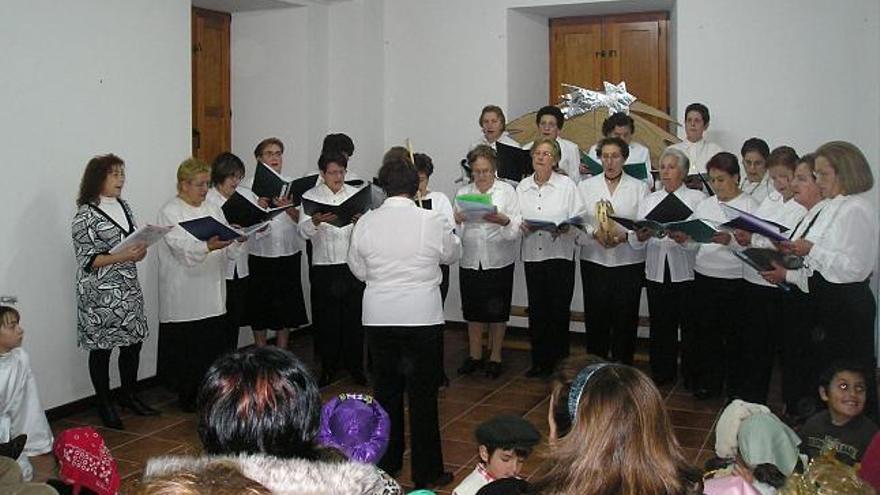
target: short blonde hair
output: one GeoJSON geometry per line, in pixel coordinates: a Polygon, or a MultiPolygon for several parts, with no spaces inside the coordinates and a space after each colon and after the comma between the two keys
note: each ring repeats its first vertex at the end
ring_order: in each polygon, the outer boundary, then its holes
{"type": "Polygon", "coordinates": [[[835,171],[844,194],[856,194],[868,191],[873,187],[873,175],[867,160],[861,150],[851,143],[843,141],[833,141],[824,144],[817,149],[815,153],[816,157],[824,157],[835,171]]]}
{"type": "Polygon", "coordinates": [[[202,173],[207,173],[210,177],[211,170],[210,166],[205,162],[195,157],[190,157],[182,162],[177,169],[177,185],[178,193],[181,189],[181,185],[195,178],[195,176],[202,173]]]}
{"type": "Polygon", "coordinates": [[[552,154],[554,158],[557,163],[561,160],[561,151],[558,143],[555,139],[547,137],[538,137],[533,143],[530,151],[530,155],[534,156],[534,152],[539,146],[543,144],[547,144],[551,146],[552,150],[552,154]]]}
{"type": "Polygon", "coordinates": [[[136,490],[135,495],[270,495],[271,491],[261,484],[244,476],[235,464],[222,461],[218,461],[208,465],[202,472],[184,471],[149,478],[144,480],[136,490]]]}

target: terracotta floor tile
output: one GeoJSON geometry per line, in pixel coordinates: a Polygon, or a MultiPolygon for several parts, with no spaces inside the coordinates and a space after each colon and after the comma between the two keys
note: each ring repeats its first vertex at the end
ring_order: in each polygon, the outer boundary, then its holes
{"type": "Polygon", "coordinates": [[[717,417],[717,413],[703,413],[699,412],[671,409],[668,412],[673,426],[706,429],[713,429],[717,417]]]}
{"type": "Polygon", "coordinates": [[[476,442],[465,442],[453,440],[441,440],[444,463],[460,466],[469,465],[472,460],[477,456],[478,448],[476,442]]]}
{"type": "Polygon", "coordinates": [[[143,464],[150,458],[167,454],[183,445],[181,442],[175,442],[148,436],[128,443],[111,451],[115,458],[128,461],[139,464],[143,464]]]}
{"type": "Polygon", "coordinates": [[[696,449],[701,449],[705,443],[711,432],[709,430],[686,428],[674,427],[674,432],[681,446],[696,449]]]}

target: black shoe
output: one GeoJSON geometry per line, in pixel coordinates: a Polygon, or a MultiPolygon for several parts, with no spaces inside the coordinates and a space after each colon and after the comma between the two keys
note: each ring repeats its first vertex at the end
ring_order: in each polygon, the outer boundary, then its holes
{"type": "Polygon", "coordinates": [[[448,376],[447,376],[445,372],[443,372],[441,377],[440,386],[442,388],[448,388],[450,385],[450,380],[448,376]]]}
{"type": "Polygon", "coordinates": [[[27,438],[27,434],[20,434],[7,443],[0,444],[0,457],[8,457],[12,459],[17,459],[23,451],[26,444],[27,438]]]}
{"type": "Polygon", "coordinates": [[[324,369],[321,373],[320,378],[318,382],[319,387],[323,387],[328,385],[332,383],[334,376],[334,372],[328,369],[324,369]]]}
{"type": "Polygon", "coordinates": [[[446,485],[452,482],[453,478],[453,474],[449,472],[442,472],[436,479],[432,481],[414,481],[414,489],[418,490],[423,489],[435,487],[441,487],[446,485]]]}
{"type": "Polygon", "coordinates": [[[118,402],[121,407],[130,411],[139,416],[156,416],[160,415],[160,411],[149,406],[143,402],[134,394],[129,394],[121,396],[118,402]]]}
{"type": "Polygon", "coordinates": [[[114,429],[123,430],[124,427],[116,409],[110,401],[102,401],[98,403],[97,408],[98,413],[103,425],[106,427],[114,429]]]}
{"type": "Polygon", "coordinates": [[[550,372],[546,370],[543,367],[535,365],[526,372],[525,376],[531,378],[541,378],[549,376],[550,372]]]}
{"type": "Polygon", "coordinates": [[[489,361],[486,366],[486,376],[493,379],[497,379],[502,372],[502,367],[500,362],[489,361]]]}
{"type": "Polygon", "coordinates": [[[469,357],[464,362],[461,367],[459,367],[457,371],[459,375],[470,375],[475,371],[482,368],[484,364],[482,360],[473,359],[469,357]]]}

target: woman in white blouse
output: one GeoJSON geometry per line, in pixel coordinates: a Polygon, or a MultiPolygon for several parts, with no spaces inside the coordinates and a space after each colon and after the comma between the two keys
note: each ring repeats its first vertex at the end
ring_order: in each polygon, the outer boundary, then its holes
{"type": "Polygon", "coordinates": [[[215,236],[206,241],[200,241],[177,224],[181,222],[208,216],[225,223],[224,215],[219,207],[205,200],[209,187],[210,167],[199,159],[191,158],[181,163],[177,171],[177,185],[178,195],[163,206],[158,215],[158,225],[175,226],[159,244],[159,341],[157,374],[178,391],[181,409],[194,412],[198,386],[205,372],[216,357],[224,351],[224,340],[218,337],[227,331],[225,300],[225,278],[228,261],[237,259],[242,248],[239,242],[221,240],[215,236]]]}
{"type": "MultiPolygon", "coordinates": [[[[631,235],[629,239],[634,248],[646,245],[645,276],[650,318],[650,332],[649,353],[652,378],[659,385],[674,382],[678,376],[679,346],[679,327],[681,327],[681,351],[682,373],[687,388],[692,388],[696,379],[693,343],[693,323],[692,312],[689,306],[694,275],[695,249],[677,242],[685,240],[684,234],[673,232],[664,237],[654,237],[649,230],[643,229],[636,232],[635,240],[631,235]]],[[[706,197],[702,192],[685,186],[684,181],[690,166],[688,157],[681,150],[670,147],[661,154],[659,162],[659,177],[663,188],[649,195],[640,205],[637,218],[642,219],[671,194],[680,200],[692,211],[706,197]]]]}
{"type": "MultiPolygon", "coordinates": [[[[247,242],[242,245],[238,258],[228,260],[226,274],[226,309],[229,332],[224,337],[226,351],[232,351],[238,347],[239,327],[249,325],[247,318],[246,306],[249,279],[247,242]]],[[[223,203],[238,190],[240,194],[253,194],[244,187],[239,189],[239,185],[245,173],[244,163],[235,155],[225,151],[216,157],[211,166],[211,186],[206,197],[207,201],[222,209],[223,203]]]]}
{"type": "MultiPolygon", "coordinates": [[[[633,135],[635,132],[635,123],[631,116],[621,112],[613,114],[603,121],[602,126],[602,132],[604,137],[616,137],[621,139],[626,143],[629,148],[629,153],[626,159],[625,165],[636,164],[643,164],[645,172],[645,177],[644,181],[648,185],[649,189],[653,187],[653,180],[650,152],[647,147],[633,140],[633,135]]],[[[588,156],[596,161],[601,163],[601,152],[597,145],[592,145],[588,151],[588,156]]],[[[582,179],[588,174],[587,166],[581,165],[580,168],[582,179]]]]}
{"type": "MultiPolygon", "coordinates": [[[[331,213],[317,213],[313,216],[301,215],[299,225],[300,233],[313,244],[311,282],[312,315],[318,354],[321,364],[320,387],[331,383],[337,370],[344,367],[357,385],[367,384],[363,369],[363,328],[361,324],[362,303],[364,284],[353,275],[346,264],[353,223],[349,223],[340,227],[333,225],[337,215],[331,213]]],[[[304,194],[303,198],[329,205],[339,205],[358,192],[358,188],[345,183],[348,161],[345,153],[330,151],[319,156],[318,165],[322,181],[304,194]]]]}
{"type": "MultiPolygon", "coordinates": [[[[555,164],[557,171],[567,176],[576,183],[580,181],[580,163],[581,155],[577,144],[559,136],[566,121],[562,112],[557,106],[549,105],[540,108],[536,114],[536,123],[539,133],[539,138],[550,139],[556,142],[560,152],[555,164]]],[[[524,149],[532,149],[539,139],[533,142],[525,144],[524,149]]]]}
{"type": "MultiPolygon", "coordinates": [[[[817,344],[818,353],[813,358],[822,369],[837,359],[845,358],[856,360],[868,371],[876,368],[874,337],[874,324],[876,313],[876,302],[869,285],[871,275],[875,268],[878,252],[878,224],[877,211],[865,194],[873,188],[873,175],[866,159],[859,148],[848,142],[834,141],[822,145],[816,151],[815,165],[816,183],[827,202],[808,236],[794,241],[783,248],[803,257],[809,273],[809,300],[814,312],[814,328],[822,329],[822,339],[817,344]]],[[[867,389],[866,414],[875,419],[877,414],[876,380],[873,373],[866,373],[867,389]]]]}
{"type": "Polygon", "coordinates": [[[609,204],[611,209],[601,213],[632,219],[637,217],[641,205],[648,194],[648,184],[623,173],[623,166],[629,155],[629,147],[623,139],[615,137],[601,139],[596,146],[602,161],[603,173],[580,182],[578,188],[590,220],[585,229],[585,235],[579,236],[581,277],[583,288],[587,352],[603,358],[632,365],[637,335],[639,304],[645,269],[645,246],[637,248],[628,242],[629,233],[609,218],[603,225],[598,217],[602,208],[609,204]]]}
{"type": "Polygon", "coordinates": [[[741,190],[748,193],[759,205],[765,200],[773,189],[767,172],[768,168],[767,161],[770,154],[770,150],[768,144],[762,139],[753,137],[746,140],[741,147],[742,166],[746,175],[742,178],[740,186],[741,190]]]}
{"type": "MultiPolygon", "coordinates": [[[[739,365],[742,348],[741,322],[731,316],[730,312],[742,303],[744,270],[750,270],[731,252],[736,243],[729,232],[721,231],[714,235],[712,243],[700,244],[696,257],[693,308],[696,314],[694,333],[694,346],[698,353],[698,386],[694,396],[700,399],[718,396],[726,386],[727,395],[732,397],[740,394],[746,370],[739,365]]],[[[727,152],[721,152],[712,157],[706,165],[710,184],[715,194],[697,205],[693,217],[704,220],[716,226],[727,221],[728,217],[720,205],[726,204],[752,214],[759,207],[751,197],[740,190],[739,164],[735,155],[727,152]]]]}
{"type": "MultiPolygon", "coordinates": [[[[744,267],[744,308],[742,312],[743,350],[741,361],[743,368],[750,370],[749,379],[744,382],[741,391],[741,399],[753,403],[766,403],[773,363],[777,350],[783,342],[783,331],[787,314],[782,310],[791,290],[768,282],[755,270],[744,267]]],[[[794,191],[791,186],[799,158],[792,148],[783,146],[773,150],[766,161],[767,175],[771,178],[774,189],[760,205],[754,214],[760,218],[774,222],[787,228],[789,234],[806,213],[806,209],[794,199],[794,191]]],[[[766,237],[737,229],[733,232],[738,245],[745,249],[751,247],[774,248],[772,242],[766,237]]],[[[743,153],[744,159],[758,159],[755,152],[743,153]]],[[[783,381],[797,378],[783,370],[783,381]]],[[[783,389],[790,388],[784,384],[783,389]]]]}
{"type": "Polygon", "coordinates": [[[484,194],[489,196],[498,213],[489,214],[479,219],[468,219],[460,210],[454,214],[462,244],[462,257],[459,263],[459,280],[463,317],[468,322],[469,356],[458,370],[459,374],[470,374],[485,365],[486,375],[496,379],[501,373],[502,345],[510,312],[517,241],[520,235],[519,205],[515,190],[508,184],[496,178],[497,160],[495,150],[486,145],[479,145],[468,153],[467,160],[472,172],[474,182],[459,189],[458,195],[484,194]],[[489,361],[484,363],[482,349],[482,334],[485,329],[488,333],[489,361]]]}
{"type": "Polygon", "coordinates": [[[550,137],[543,137],[536,140],[531,148],[534,173],[520,182],[516,190],[523,220],[521,229],[525,233],[521,245],[521,255],[524,265],[529,305],[529,325],[532,366],[526,375],[532,377],[545,377],[550,375],[558,362],[569,355],[570,306],[574,287],[574,272],[575,240],[577,235],[566,221],[586,214],[583,202],[575,184],[571,179],[554,171],[561,153],[556,140],[550,137]],[[542,229],[534,222],[529,221],[551,222],[561,226],[551,229],[542,229]]]}
{"type": "Polygon", "coordinates": [[[354,276],[366,282],[362,317],[367,345],[371,356],[374,395],[389,413],[391,428],[388,448],[378,466],[394,476],[403,466],[404,440],[404,393],[408,398],[412,453],[412,479],[417,488],[448,484],[453,477],[444,470],[440,441],[437,396],[441,376],[438,357],[441,331],[445,323],[439,287],[442,277],[439,265],[457,262],[461,252],[459,239],[449,227],[448,220],[432,212],[417,207],[413,200],[418,188],[419,176],[408,158],[387,155],[377,176],[388,196],[380,207],[363,215],[353,229],[347,262],[354,276]]]}
{"type": "MultiPolygon", "coordinates": [[[[691,103],[685,109],[685,139],[679,143],[673,144],[672,147],[685,153],[689,159],[690,167],[686,175],[701,173],[706,173],[706,164],[711,157],[723,150],[718,145],[705,139],[705,132],[709,129],[710,115],[708,107],[701,103],[691,103]]],[[[702,182],[698,179],[689,182],[688,186],[702,189],[702,182]]]]}
{"type": "MultiPolygon", "coordinates": [[[[812,310],[809,298],[808,269],[787,270],[777,263],[774,270],[759,273],[767,282],[773,284],[787,284],[788,290],[784,295],[779,311],[784,315],[782,322],[782,337],[779,341],[782,357],[782,391],[786,415],[794,419],[804,419],[814,413],[816,408],[816,392],[819,374],[823,371],[815,359],[818,347],[814,341],[812,310]]],[[[828,200],[823,199],[815,178],[815,155],[811,153],[801,157],[796,167],[790,188],[793,193],[793,198],[806,212],[788,234],[790,241],[781,243],[778,247],[790,252],[797,241],[802,239],[815,241],[817,232],[813,230],[828,200]]],[[[752,243],[759,241],[759,235],[752,237],[752,243]]]]}
{"type": "MultiPolygon", "coordinates": [[[[302,289],[301,274],[302,254],[305,244],[298,227],[300,208],[288,208],[285,213],[273,218],[265,235],[249,241],[249,264],[250,276],[248,305],[256,346],[267,345],[267,330],[275,330],[277,347],[287,348],[290,329],[300,327],[308,322],[302,289]]],[[[255,158],[281,174],[283,169],[284,144],[275,137],[262,140],[254,150],[255,158]]],[[[261,198],[266,205],[270,201],[280,206],[289,200],[278,198],[261,198]]],[[[252,179],[246,183],[249,188],[252,184],[252,179]]]]}

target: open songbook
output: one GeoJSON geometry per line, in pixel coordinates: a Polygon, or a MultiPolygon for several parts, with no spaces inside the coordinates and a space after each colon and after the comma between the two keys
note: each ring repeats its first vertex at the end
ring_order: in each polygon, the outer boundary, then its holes
{"type": "Polygon", "coordinates": [[[293,207],[293,204],[285,206],[265,209],[245,195],[235,191],[227,200],[223,205],[222,209],[227,221],[231,224],[243,227],[248,227],[269,221],[288,208],[293,207]]]}
{"type": "Polygon", "coordinates": [[[764,271],[770,271],[774,269],[774,262],[790,270],[795,270],[803,267],[803,258],[792,254],[785,254],[774,249],[764,248],[748,248],[741,251],[733,251],[734,254],[744,262],[759,272],[764,271]]]}
{"type": "Polygon", "coordinates": [[[261,162],[257,166],[254,177],[254,180],[251,188],[255,195],[259,197],[272,199],[277,198],[289,198],[294,205],[299,205],[303,194],[316,185],[318,176],[319,175],[315,174],[293,180],[288,179],[283,176],[270,167],[261,162]]]}
{"type": "Polygon", "coordinates": [[[664,237],[668,232],[673,231],[683,232],[689,236],[696,242],[701,243],[711,243],[713,235],[718,232],[712,225],[703,220],[695,219],[663,223],[647,219],[643,220],[633,220],[621,217],[610,215],[609,217],[626,229],[635,231],[642,229],[649,229],[654,237],[664,237]]]}
{"type": "Polygon", "coordinates": [[[125,238],[118,244],[113,247],[108,254],[115,254],[138,244],[142,244],[148,247],[163,238],[173,227],[157,226],[148,224],[138,228],[131,234],[125,238]]]}
{"type": "Polygon", "coordinates": [[[493,204],[491,195],[487,194],[464,194],[456,197],[455,202],[458,212],[464,216],[464,222],[483,222],[486,215],[498,213],[497,207],[493,204]]]}
{"type": "Polygon", "coordinates": [[[585,221],[582,216],[575,216],[568,219],[558,222],[534,219],[523,219],[522,223],[533,231],[546,231],[555,234],[561,233],[561,229],[567,226],[572,226],[583,230],[585,221]]]}
{"type": "Polygon", "coordinates": [[[723,203],[721,203],[722,209],[727,217],[732,220],[721,224],[721,227],[725,227],[731,229],[738,229],[753,233],[759,234],[773,241],[783,241],[788,240],[787,236],[781,235],[789,230],[787,227],[771,221],[763,219],[747,212],[723,203]]]}
{"type": "MultiPolygon", "coordinates": [[[[647,179],[648,175],[646,163],[639,163],[625,164],[623,167],[623,172],[635,178],[643,181],[647,179]]],[[[604,169],[601,162],[597,161],[586,152],[582,153],[581,160],[584,165],[588,168],[588,173],[594,176],[603,173],[604,169]]]]}
{"type": "Polygon", "coordinates": [[[206,241],[215,236],[224,241],[233,240],[242,237],[247,237],[265,226],[267,222],[263,222],[246,228],[237,229],[227,226],[213,217],[209,216],[205,216],[196,219],[180,222],[179,225],[188,232],[199,240],[206,241]]]}
{"type": "Polygon", "coordinates": [[[328,223],[337,227],[343,227],[351,223],[355,215],[362,214],[370,209],[372,202],[371,187],[367,186],[362,188],[339,205],[330,205],[306,198],[302,198],[303,211],[308,215],[312,216],[318,213],[332,213],[336,215],[336,218],[328,223]]]}

